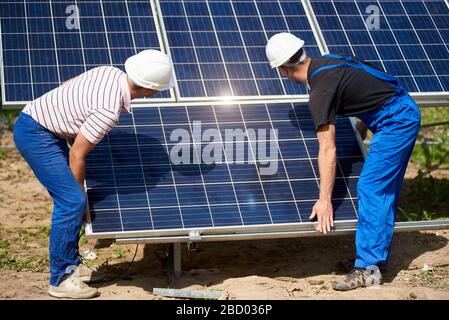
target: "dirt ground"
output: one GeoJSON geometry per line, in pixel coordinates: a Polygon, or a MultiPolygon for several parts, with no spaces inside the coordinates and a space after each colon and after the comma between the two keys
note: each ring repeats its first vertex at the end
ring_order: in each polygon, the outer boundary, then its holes
{"type": "MultiPolygon", "coordinates": [[[[100,299],[168,299],[152,294],[154,288],[165,288],[223,290],[228,294],[228,299],[430,299],[449,299],[449,230],[442,231],[399,233],[395,235],[390,263],[384,275],[384,285],[378,288],[359,289],[344,293],[333,291],[329,281],[349,271],[354,253],[354,235],[288,239],[199,243],[195,251],[187,251],[185,244],[182,253],[182,276],[178,278],[168,277],[165,262],[166,245],[138,245],[134,263],[130,266],[137,245],[118,245],[111,241],[81,239],[81,251],[92,250],[97,254],[96,260],[88,260],[89,264],[104,271],[114,279],[94,285],[101,293],[100,299]]],[[[13,148],[6,148],[7,153],[0,156],[0,299],[52,299],[47,294],[49,274],[48,259],[48,240],[52,203],[46,191],[37,181],[27,165],[13,148]]],[[[12,146],[11,134],[7,132],[2,138],[0,145],[12,146]]],[[[413,176],[417,171],[412,167],[406,175],[413,176]]]]}

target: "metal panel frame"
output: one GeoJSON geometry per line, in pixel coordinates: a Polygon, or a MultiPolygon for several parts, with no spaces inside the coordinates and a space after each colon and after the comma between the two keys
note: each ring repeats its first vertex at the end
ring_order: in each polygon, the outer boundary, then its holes
{"type": "Polygon", "coordinates": [[[309,0],[301,0],[303,7],[305,11],[313,32],[316,40],[321,51],[322,55],[329,53],[328,47],[321,29],[317,20],[311,4],[309,0]]]}
{"type": "MultiPolygon", "coordinates": [[[[176,98],[177,102],[181,103],[192,102],[214,102],[227,101],[228,103],[232,103],[238,101],[242,101],[242,102],[254,100],[264,101],[267,100],[283,100],[287,102],[291,100],[308,100],[308,94],[284,95],[275,95],[253,96],[223,96],[201,97],[185,97],[181,96],[178,85],[176,82],[176,98]]],[[[161,9],[159,0],[153,0],[156,4],[157,8],[159,15],[160,13],[159,21],[163,33],[164,43],[167,47],[167,51],[170,52],[170,47],[167,34],[165,27],[164,18],[162,14],[162,9],[161,9]]],[[[321,52],[323,53],[323,49],[321,43],[316,39],[317,44],[321,52]]],[[[316,38],[315,31],[311,24],[311,28],[316,38]]],[[[310,19],[306,10],[306,15],[310,24],[310,19]]]]}
{"type": "MultiPolygon", "coordinates": [[[[86,236],[93,238],[111,238],[134,237],[143,237],[152,238],[170,236],[181,236],[192,231],[197,231],[214,234],[218,232],[222,234],[235,233],[239,233],[243,234],[264,231],[276,232],[288,230],[300,230],[306,227],[309,234],[317,223],[289,223],[270,225],[266,224],[260,225],[254,225],[231,227],[212,227],[198,228],[157,230],[137,231],[121,231],[105,233],[98,232],[94,233],[90,221],[90,213],[87,206],[87,213],[88,221],[85,225],[86,236]]],[[[174,103],[154,106],[156,105],[145,106],[150,108],[161,107],[174,107],[197,106],[205,106],[203,107],[226,105],[236,105],[267,104],[274,105],[283,103],[296,104],[307,104],[307,101],[303,100],[294,101],[276,100],[277,104],[271,101],[252,100],[248,102],[216,102],[203,101],[200,103],[182,103],[184,104],[174,103]]],[[[354,118],[349,118],[360,148],[364,157],[366,156],[365,148],[362,140],[355,126],[356,123],[354,118]]],[[[342,221],[345,223],[357,222],[357,219],[342,221]]]]}
{"type": "MultiPolygon", "coordinates": [[[[175,229],[136,231],[98,232],[94,233],[90,221],[90,214],[87,208],[88,221],[85,225],[86,238],[113,238],[120,242],[133,243],[153,243],[184,242],[191,241],[191,233],[199,234],[201,238],[207,241],[236,240],[262,239],[271,238],[282,238],[308,236],[324,236],[323,234],[316,231],[317,222],[286,223],[271,225],[266,224],[241,226],[217,227],[208,227],[175,229]]],[[[405,229],[403,231],[429,229],[440,229],[449,228],[449,220],[434,220],[430,221],[400,222],[396,223],[396,229],[405,229]]],[[[346,234],[356,231],[357,219],[350,220],[345,220],[335,221],[335,230],[329,234],[346,234]]],[[[356,128],[356,121],[354,117],[349,117],[356,138],[365,159],[367,155],[363,141],[356,128]]],[[[248,103],[232,103],[235,104],[277,104],[272,101],[262,102],[258,100],[253,100],[248,103]]],[[[200,106],[212,106],[230,104],[225,102],[217,103],[212,103],[203,101],[200,106]]],[[[279,100],[278,103],[307,103],[307,101],[300,100],[295,102],[289,101],[279,100]]],[[[181,107],[180,104],[173,103],[162,105],[165,107],[181,107]]],[[[181,106],[198,106],[198,103],[186,103],[181,106]]]]}
{"type": "Polygon", "coordinates": [[[0,109],[2,109],[5,104],[5,100],[6,96],[5,95],[5,81],[4,72],[3,53],[3,44],[2,46],[3,40],[1,26],[1,22],[0,24],[0,74],[1,94],[1,105],[0,109]]]}
{"type": "MultiPolygon", "coordinates": [[[[356,222],[347,221],[347,222],[335,223],[336,227],[334,230],[325,235],[317,231],[311,230],[293,230],[266,232],[239,233],[221,234],[205,234],[201,235],[201,238],[194,240],[187,235],[162,237],[154,237],[148,238],[144,237],[134,238],[116,238],[116,242],[120,244],[153,243],[151,244],[162,243],[180,243],[203,242],[241,240],[272,239],[307,237],[328,237],[338,235],[344,235],[353,234],[356,230],[356,222]]],[[[449,220],[434,220],[432,221],[398,222],[394,226],[395,232],[408,232],[426,230],[434,230],[449,229],[449,220]]]]}
{"type": "MultiPolygon", "coordinates": [[[[150,0],[150,4],[153,16],[153,21],[155,25],[157,35],[160,49],[171,58],[170,53],[164,41],[165,30],[164,26],[160,20],[160,16],[158,10],[159,9],[157,0],[157,7],[154,0],[150,0]]],[[[163,102],[170,101],[177,101],[177,96],[175,91],[173,88],[169,90],[171,98],[150,99],[153,100],[151,103],[157,103],[157,101],[163,102]]],[[[135,100],[136,103],[148,103],[148,99],[140,98],[135,100]]],[[[173,69],[173,75],[175,78],[175,82],[177,86],[176,75],[173,69]]]]}
{"type": "MultiPolygon", "coordinates": [[[[304,222],[300,223],[287,223],[271,225],[264,224],[258,225],[237,226],[225,227],[214,227],[175,229],[158,230],[138,231],[114,232],[96,233],[92,233],[91,225],[87,225],[85,230],[87,237],[100,239],[105,238],[113,238],[117,239],[122,238],[139,238],[144,237],[148,239],[162,237],[166,239],[180,237],[188,237],[192,232],[198,234],[202,237],[206,235],[221,236],[226,235],[230,237],[235,234],[244,235],[248,237],[261,232],[270,233],[292,232],[293,233],[297,232],[310,234],[317,233],[316,229],[317,223],[313,222],[304,222]]],[[[356,220],[342,220],[334,222],[335,230],[344,229],[348,229],[348,226],[356,226],[356,220]]]]}
{"type": "MultiPolygon", "coordinates": [[[[449,105],[449,91],[441,91],[436,92],[408,92],[413,97],[417,104],[424,106],[442,106],[449,105]]],[[[308,17],[310,16],[309,20],[317,42],[320,42],[322,47],[326,50],[323,54],[329,53],[326,41],[319,24],[311,4],[310,0],[301,0],[306,11],[308,17]]],[[[446,4],[449,9],[449,0],[443,0],[446,4]]]]}
{"type": "MultiPolygon", "coordinates": [[[[0,109],[20,109],[22,108],[31,101],[6,101],[5,86],[4,68],[3,57],[3,49],[2,47],[3,37],[0,23],[0,77],[2,96],[2,105],[0,109]]],[[[159,47],[162,52],[167,53],[167,47],[163,41],[162,37],[165,32],[165,29],[161,29],[161,26],[159,20],[159,15],[156,9],[155,0],[151,0],[150,5],[157,36],[159,43],[159,47]]],[[[139,98],[133,100],[133,104],[154,104],[175,102],[177,101],[177,97],[174,90],[170,89],[170,98],[139,98]]],[[[33,80],[31,77],[31,85],[33,85],[33,80]]],[[[51,2],[48,4],[51,5],[51,2]]]]}

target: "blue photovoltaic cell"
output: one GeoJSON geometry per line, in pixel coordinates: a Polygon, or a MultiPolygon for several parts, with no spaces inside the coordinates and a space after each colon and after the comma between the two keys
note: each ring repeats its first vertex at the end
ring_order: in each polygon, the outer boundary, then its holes
{"type": "MultiPolygon", "coordinates": [[[[126,58],[144,49],[161,49],[152,12],[150,1],[138,1],[134,0],[122,1],[50,1],[0,1],[1,40],[3,61],[4,87],[6,101],[25,102],[30,101],[58,86],[62,82],[98,65],[113,65],[122,69],[126,58]],[[79,20],[75,19],[77,12],[78,7],[79,20]]],[[[169,97],[168,91],[158,94],[159,97],[169,97]]]]}
{"type": "MultiPolygon", "coordinates": [[[[86,174],[89,203],[93,233],[110,233],[119,234],[133,231],[148,232],[172,229],[181,230],[190,228],[241,227],[252,225],[270,225],[307,222],[313,206],[319,196],[317,159],[318,147],[316,132],[306,105],[286,103],[251,105],[151,107],[134,108],[132,114],[123,114],[120,123],[88,156],[86,174]],[[176,156],[184,155],[190,160],[180,164],[176,156]],[[216,161],[209,161],[203,155],[213,155],[216,161]],[[268,158],[274,160],[269,165],[263,160],[268,158]],[[277,129],[276,133],[270,134],[270,129],[277,129]],[[270,166],[272,170],[262,171],[270,166]]],[[[336,139],[338,162],[333,202],[336,220],[356,219],[357,196],[356,185],[364,160],[348,118],[338,118],[336,139]]]]}
{"type": "Polygon", "coordinates": [[[159,0],[167,38],[175,68],[181,97],[253,96],[263,96],[293,94],[306,94],[305,87],[295,85],[279,75],[277,71],[271,69],[265,55],[265,47],[269,37],[280,32],[291,32],[305,40],[307,52],[314,56],[321,55],[301,1],[234,0],[212,1],[184,0],[159,0]]]}
{"type": "Polygon", "coordinates": [[[352,54],[371,62],[383,69],[398,77],[410,92],[436,92],[449,91],[449,8],[445,0],[382,0],[378,1],[358,0],[340,0],[336,1],[322,0],[310,0],[316,17],[330,52],[352,54]]]}

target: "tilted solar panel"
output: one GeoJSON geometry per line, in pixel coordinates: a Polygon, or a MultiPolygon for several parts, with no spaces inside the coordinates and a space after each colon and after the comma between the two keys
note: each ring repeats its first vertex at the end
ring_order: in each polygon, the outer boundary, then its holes
{"type": "Polygon", "coordinates": [[[336,1],[322,0],[310,0],[314,12],[330,52],[348,53],[361,57],[398,77],[410,92],[449,92],[449,5],[443,0],[383,0],[379,1],[351,0],[340,0],[336,1]]]}
{"type": "MultiPolygon", "coordinates": [[[[145,107],[135,108],[132,115],[123,115],[120,125],[113,130],[110,135],[93,150],[88,159],[86,176],[91,222],[90,234],[98,237],[166,234],[163,232],[184,233],[190,229],[203,229],[223,227],[244,229],[249,226],[275,227],[285,224],[299,224],[307,222],[313,205],[319,196],[317,159],[318,145],[316,134],[307,106],[288,103],[254,105],[145,107]],[[180,154],[189,156],[182,164],[177,160],[180,154]],[[186,134],[188,139],[179,139],[182,133],[186,134]],[[214,162],[207,159],[207,155],[213,155],[214,162]]],[[[336,220],[356,220],[357,197],[356,184],[363,162],[363,156],[349,120],[339,117],[337,124],[338,168],[333,200],[336,220]]]]}
{"type": "MultiPolygon", "coordinates": [[[[3,102],[27,103],[54,88],[64,81],[94,67],[101,65],[112,65],[122,68],[126,58],[144,49],[161,49],[158,33],[153,15],[153,9],[150,1],[129,0],[125,1],[45,1],[0,1],[1,44],[3,61],[3,102]]],[[[159,93],[157,97],[169,97],[169,92],[159,93]]]]}
{"type": "Polygon", "coordinates": [[[179,1],[169,0],[159,0],[160,6],[168,44],[174,63],[181,98],[209,98],[225,96],[271,96],[305,94],[305,87],[295,85],[280,76],[276,70],[271,70],[265,55],[265,45],[270,37],[279,32],[291,32],[305,39],[307,52],[312,55],[321,55],[318,46],[301,1],[232,0],[214,1],[183,0],[179,1]]]}

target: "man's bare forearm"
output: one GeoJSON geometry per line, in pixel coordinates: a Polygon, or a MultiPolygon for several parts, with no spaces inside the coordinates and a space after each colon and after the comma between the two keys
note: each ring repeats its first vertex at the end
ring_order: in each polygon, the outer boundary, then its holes
{"type": "Polygon", "coordinates": [[[319,166],[320,178],[320,200],[330,201],[331,199],[335,181],[336,169],[336,147],[320,146],[318,161],[319,166]]]}
{"type": "Polygon", "coordinates": [[[69,162],[72,173],[80,185],[81,188],[84,189],[84,185],[85,167],[85,159],[83,158],[78,157],[70,152],[70,158],[69,162]]]}

